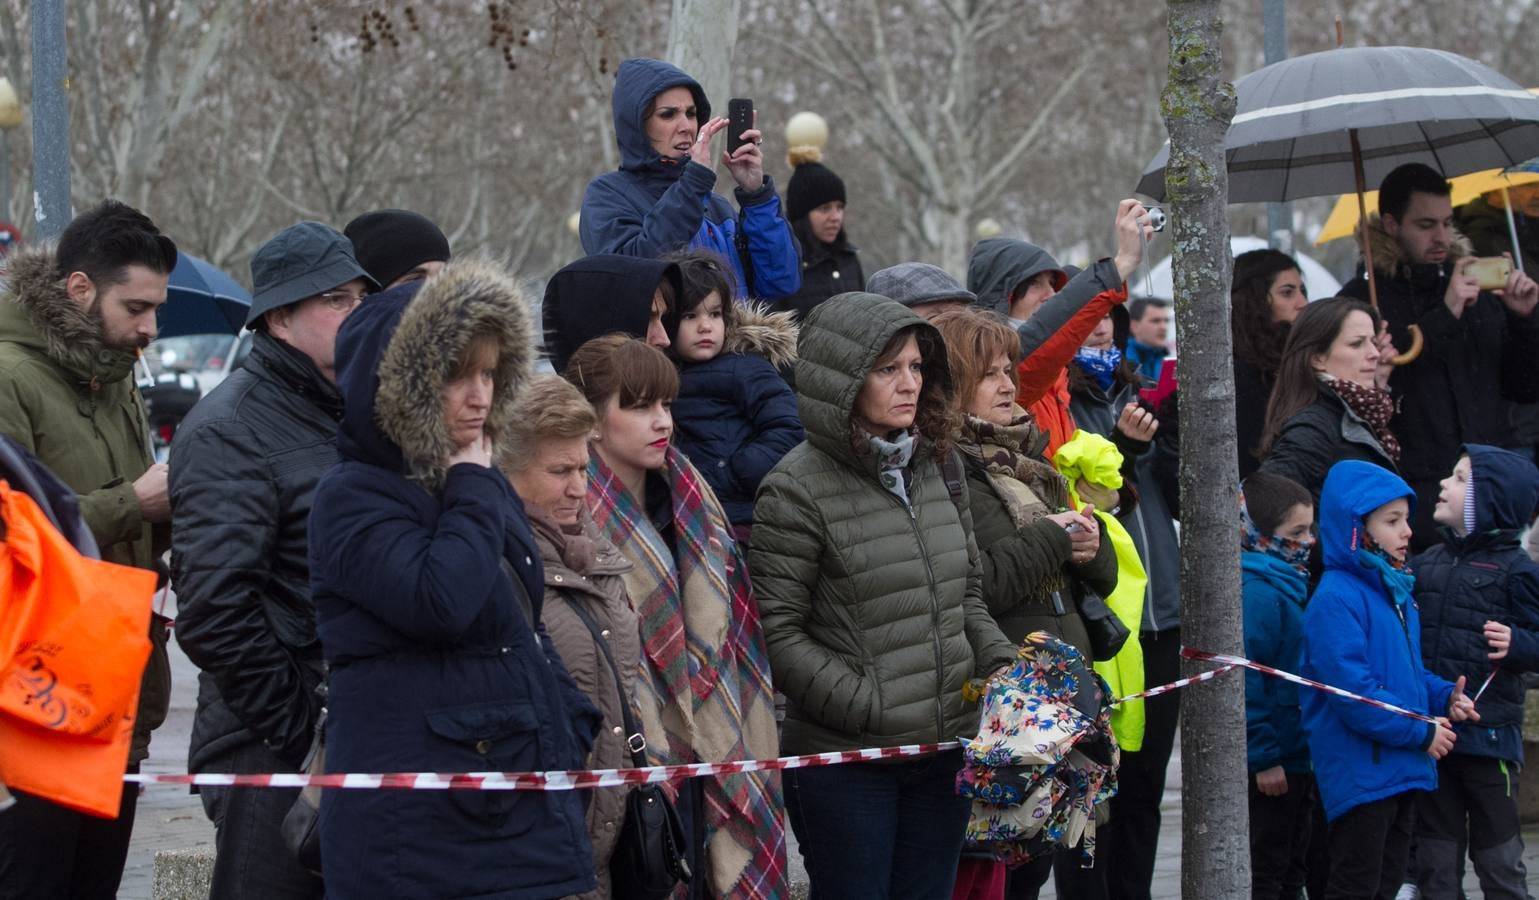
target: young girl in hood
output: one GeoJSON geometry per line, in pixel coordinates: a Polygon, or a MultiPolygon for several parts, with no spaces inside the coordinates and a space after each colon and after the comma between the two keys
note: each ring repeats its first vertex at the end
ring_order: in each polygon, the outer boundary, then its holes
{"type": "Polygon", "coordinates": [[[676,447],[684,452],[714,490],[741,541],[746,542],[752,523],[753,498],[761,480],[804,436],[794,393],[776,371],[795,362],[797,330],[788,313],[772,313],[735,304],[729,267],[713,253],[698,251],[675,256],[682,278],[682,293],[669,326],[674,338],[670,350],[680,369],[679,394],[673,405],[676,447]]]}
{"type": "MultiPolygon", "coordinates": [[[[1248,669],[1245,673],[1250,836],[1253,897],[1267,900],[1296,897],[1305,884],[1310,826],[1316,795],[1305,733],[1300,722],[1298,686],[1248,669]]],[[[1240,500],[1245,651],[1248,658],[1294,673],[1302,662],[1304,608],[1308,592],[1308,562],[1313,543],[1314,502],[1306,488],[1282,477],[1258,471],[1245,480],[1240,500]]]]}
{"type": "Polygon", "coordinates": [[[1414,578],[1407,564],[1413,491],[1402,478],[1373,463],[1347,459],[1330,468],[1321,493],[1320,537],[1326,569],[1305,613],[1304,676],[1438,720],[1437,725],[1312,689],[1300,694],[1310,751],[1329,826],[1331,856],[1327,898],[1393,898],[1406,876],[1417,792],[1434,790],[1438,782],[1435,761],[1446,757],[1456,742],[1450,723],[1481,718],[1464,692],[1465,676],[1452,683],[1428,671],[1422,663],[1420,615],[1411,597],[1414,578]]]}

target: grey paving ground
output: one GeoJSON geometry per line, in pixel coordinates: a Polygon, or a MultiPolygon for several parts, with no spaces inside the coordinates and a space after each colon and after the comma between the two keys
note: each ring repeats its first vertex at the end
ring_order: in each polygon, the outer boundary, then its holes
{"type": "MultiPolygon", "coordinates": [[[[213,833],[197,797],[176,786],[149,786],[142,795],[127,867],[119,894],[120,900],[149,900],[153,883],[154,855],[157,851],[212,846],[213,833]]],[[[145,770],[152,772],[184,772],[196,691],[196,669],[172,642],[171,653],[174,683],[171,712],[165,725],[156,732],[145,770]]],[[[1180,897],[1180,772],[1179,751],[1173,759],[1164,802],[1164,819],[1152,896],[1157,900],[1173,900],[1180,897]]],[[[1527,858],[1530,890],[1539,895],[1539,827],[1526,831],[1527,858]]],[[[799,855],[792,850],[793,878],[806,879],[799,855]]],[[[1466,880],[1467,893],[1471,898],[1481,896],[1472,873],[1466,880]]],[[[1050,885],[1042,897],[1056,897],[1050,885]]]]}

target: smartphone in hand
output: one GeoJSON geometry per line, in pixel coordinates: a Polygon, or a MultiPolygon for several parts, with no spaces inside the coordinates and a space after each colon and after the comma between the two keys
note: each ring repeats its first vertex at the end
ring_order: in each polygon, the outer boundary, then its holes
{"type": "Polygon", "coordinates": [[[1480,257],[1465,265],[1465,274],[1477,278],[1480,290],[1499,290],[1505,287],[1512,268],[1511,260],[1505,257],[1480,257]]]}
{"type": "Polygon", "coordinates": [[[728,101],[728,130],[727,152],[729,156],[733,154],[746,143],[741,137],[743,133],[754,128],[754,105],[752,99],[734,98],[728,101]]]}

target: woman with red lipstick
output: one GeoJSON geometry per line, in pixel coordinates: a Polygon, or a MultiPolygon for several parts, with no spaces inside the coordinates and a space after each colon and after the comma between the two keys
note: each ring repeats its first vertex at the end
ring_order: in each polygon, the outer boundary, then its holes
{"type": "MultiPolygon", "coordinates": [[[[784,752],[795,754],[944,741],[978,732],[978,708],[962,699],[962,687],[972,678],[986,678],[1013,659],[1016,650],[992,619],[981,595],[984,568],[972,536],[968,494],[952,445],[955,417],[946,348],[937,329],[894,300],[861,292],[816,307],[802,324],[796,378],[806,438],[760,484],[750,559],[776,682],[787,699],[783,736],[784,752]]],[[[953,750],[925,757],[792,770],[786,773],[787,809],[807,866],[813,898],[889,896],[950,899],[971,804],[954,790],[962,753],[953,750]]]]}
{"type": "MultiPolygon", "coordinates": [[[[673,445],[672,407],[679,385],[677,370],[659,349],[617,333],[592,340],[578,348],[563,371],[598,413],[588,468],[587,502],[597,531],[633,563],[622,579],[639,620],[642,661],[636,688],[638,713],[652,764],[715,762],[775,757],[779,751],[768,660],[747,571],[721,504],[697,469],[673,445]]],[[[785,846],[779,776],[773,772],[690,779],[680,788],[677,806],[689,837],[690,897],[778,898],[785,895],[785,846]]]]}
{"type": "Polygon", "coordinates": [[[1395,473],[1401,446],[1388,426],[1395,407],[1387,386],[1393,353],[1377,312],[1360,301],[1339,297],[1311,303],[1295,318],[1282,354],[1267,411],[1261,470],[1292,479],[1319,497],[1328,469],[1338,461],[1353,459],[1373,463],[1395,473]]]}

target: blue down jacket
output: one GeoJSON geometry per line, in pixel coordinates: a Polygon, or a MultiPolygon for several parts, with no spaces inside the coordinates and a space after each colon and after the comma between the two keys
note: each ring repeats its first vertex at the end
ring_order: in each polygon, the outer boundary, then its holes
{"type": "MultiPolygon", "coordinates": [[[[1385,584],[1383,563],[1363,548],[1363,521],[1373,510],[1402,496],[1414,503],[1414,493],[1402,478],[1372,463],[1352,460],[1336,464],[1327,475],[1321,495],[1319,527],[1325,571],[1305,613],[1305,676],[1421,714],[1445,715],[1453,684],[1428,672],[1421,663],[1419,618],[1415,602],[1407,595],[1396,596],[1385,584]]],[[[1437,784],[1436,764],[1425,751],[1433,735],[1433,725],[1310,688],[1299,692],[1310,751],[1328,820],[1333,821],[1352,808],[1410,790],[1433,790],[1437,784]]]]}
{"type": "MultiPolygon", "coordinates": [[[[751,192],[736,190],[740,219],[726,199],[712,192],[716,172],[685,157],[662,157],[652,147],[645,130],[646,109],[657,95],[672,87],[688,87],[695,97],[699,124],[703,125],[710,119],[710,105],[700,85],[675,66],[653,59],[626,59],[619,67],[612,101],[614,126],[621,159],[620,170],[599,175],[587,187],[580,215],[580,237],[586,254],[604,253],[655,258],[685,248],[712,250],[728,260],[737,274],[737,297],[771,300],[796,293],[800,286],[800,260],[794,235],[782,212],[772,179],[767,174],[761,189],[751,192]],[[745,254],[752,271],[744,272],[743,258],[745,254]]],[[[725,140],[715,142],[724,150],[725,140]]]]}
{"type": "MultiPolygon", "coordinates": [[[[1280,559],[1258,551],[1242,552],[1244,644],[1247,658],[1296,674],[1302,661],[1304,608],[1307,596],[1307,576],[1280,559]]],[[[1250,669],[1245,672],[1248,771],[1252,774],[1280,765],[1289,773],[1310,773],[1308,745],[1300,714],[1300,686],[1250,669]]]]}
{"type": "Polygon", "coordinates": [[[1458,738],[1453,752],[1521,762],[1524,689],[1519,673],[1539,670],[1539,568],[1521,547],[1520,536],[1539,502],[1539,473],[1531,462],[1513,453],[1488,446],[1468,444],[1462,449],[1471,457],[1475,529],[1464,538],[1445,528],[1442,542],[1415,557],[1416,582],[1415,597],[1422,611],[1422,656],[1429,670],[1452,680],[1465,675],[1468,693],[1473,696],[1494,668],[1482,630],[1486,620],[1500,621],[1512,628],[1511,646],[1477,707],[1481,720],[1454,725],[1458,738]]]}
{"type": "MultiPolygon", "coordinates": [[[[310,573],[330,687],[326,764],[330,773],[530,771],[582,768],[600,719],[571,679],[539,621],[544,592],[541,555],[521,503],[497,469],[466,463],[443,465],[453,445],[442,412],[442,391],[471,335],[490,331],[498,338],[499,356],[487,426],[495,434],[514,414],[513,394],[529,372],[533,346],[523,299],[509,280],[488,263],[465,260],[426,281],[413,301],[387,293],[364,304],[345,321],[337,340],[338,381],[346,406],[337,441],[341,460],[318,484],[310,523],[310,573]]],[[[581,797],[572,792],[334,790],[323,793],[319,826],[328,898],[460,898],[534,900],[581,893],[596,886],[581,797]]]]}

